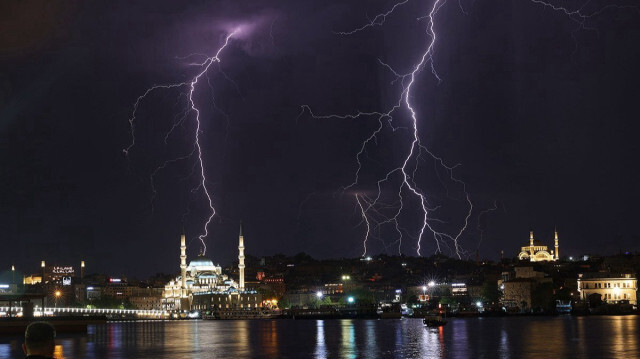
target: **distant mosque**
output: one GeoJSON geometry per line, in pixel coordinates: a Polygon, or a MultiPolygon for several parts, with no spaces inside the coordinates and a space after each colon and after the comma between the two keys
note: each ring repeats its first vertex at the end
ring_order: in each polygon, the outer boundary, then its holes
{"type": "Polygon", "coordinates": [[[239,252],[238,261],[239,281],[237,282],[222,273],[222,267],[215,264],[201,253],[187,265],[186,244],[184,229],[180,241],[180,275],[165,285],[162,302],[164,310],[173,311],[186,311],[193,310],[197,303],[197,309],[208,309],[213,306],[209,304],[215,301],[208,300],[213,296],[220,302],[219,297],[224,297],[226,305],[223,307],[222,303],[217,303],[216,308],[232,308],[236,302],[244,302],[243,309],[248,304],[258,304],[258,299],[255,291],[249,291],[245,290],[244,270],[245,266],[244,245],[244,239],[242,233],[242,227],[240,227],[239,242],[239,252]],[[208,299],[205,307],[204,298],[208,299]]]}
{"type": "Polygon", "coordinates": [[[533,231],[530,231],[529,245],[521,247],[521,251],[518,256],[518,260],[529,260],[533,262],[557,261],[559,258],[559,248],[558,233],[555,229],[555,254],[553,250],[549,251],[547,246],[543,245],[540,241],[534,239],[533,231]]]}

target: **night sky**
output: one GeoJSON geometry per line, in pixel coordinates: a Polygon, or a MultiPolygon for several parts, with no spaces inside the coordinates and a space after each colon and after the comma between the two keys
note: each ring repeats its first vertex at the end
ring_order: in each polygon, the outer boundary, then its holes
{"type": "MultiPolygon", "coordinates": [[[[207,184],[217,213],[209,227],[206,256],[225,266],[237,258],[237,232],[242,220],[247,254],[258,256],[306,252],[317,258],[361,256],[366,229],[354,195],[375,196],[376,182],[408,154],[411,137],[408,113],[402,109],[380,133],[365,149],[358,185],[343,191],[355,178],[358,150],[379,124],[375,116],[353,119],[315,118],[300,106],[308,105],[316,115],[387,111],[399,100],[402,85],[382,62],[402,74],[411,72],[430,40],[426,32],[432,1],[410,0],[386,17],[386,22],[346,37],[336,33],[356,29],[393,6],[391,1],[230,1],[89,1],[11,1],[0,4],[0,245],[0,264],[26,272],[37,271],[41,259],[51,264],[74,265],[87,260],[88,271],[139,276],[178,270],[179,236],[183,222],[187,233],[189,257],[196,256],[208,209],[201,190],[197,191],[199,170],[194,158],[169,163],[150,180],[152,173],[166,161],[191,153],[196,122],[191,112],[165,140],[165,136],[185,108],[187,98],[178,90],[155,91],[140,103],[136,116],[136,144],[127,156],[121,151],[131,143],[129,123],[135,101],[152,85],[189,81],[200,69],[194,64],[215,53],[231,30],[242,24],[247,31],[232,41],[199,84],[193,98],[201,112],[201,140],[207,184]]],[[[580,24],[574,18],[531,1],[450,0],[435,17],[436,42],[433,63],[441,82],[433,75],[429,64],[418,75],[410,98],[416,110],[421,143],[450,166],[458,165],[452,173],[465,184],[474,208],[459,242],[468,257],[499,258],[500,249],[510,258],[528,243],[529,230],[551,247],[554,227],[560,232],[561,255],[606,254],[640,250],[639,191],[640,12],[633,8],[608,8],[580,24]]],[[[423,153],[414,180],[436,210],[429,215],[437,229],[454,234],[462,227],[468,209],[461,184],[448,179],[447,170],[423,153]]],[[[398,244],[395,230],[387,224],[371,234],[367,254],[379,253],[416,255],[417,235],[422,222],[417,201],[404,188],[404,210],[399,218],[404,240],[398,244]]],[[[396,173],[383,189],[376,221],[397,211],[400,180],[396,173]]],[[[432,234],[424,233],[421,255],[432,255],[437,249],[432,234]]],[[[581,11],[590,15],[610,2],[592,1],[581,11]]],[[[446,255],[455,255],[448,239],[441,248],[446,255]]],[[[583,3],[561,2],[573,10],[583,3]]]]}

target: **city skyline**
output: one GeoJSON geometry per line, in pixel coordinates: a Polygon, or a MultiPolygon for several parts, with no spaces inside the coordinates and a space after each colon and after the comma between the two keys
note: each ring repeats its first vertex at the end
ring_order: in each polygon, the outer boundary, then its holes
{"type": "Polygon", "coordinates": [[[248,255],[259,256],[305,252],[317,258],[352,257],[382,253],[429,256],[440,249],[449,256],[497,258],[515,256],[534,230],[537,238],[550,247],[557,227],[563,255],[640,250],[640,235],[635,224],[638,169],[633,163],[640,151],[635,140],[638,90],[640,50],[640,16],[630,3],[609,7],[598,1],[572,14],[533,0],[504,5],[487,2],[377,1],[365,5],[346,2],[266,5],[258,2],[242,5],[227,1],[183,4],[164,1],[155,3],[101,5],[70,2],[37,9],[27,4],[4,5],[14,17],[5,22],[8,29],[0,38],[0,72],[1,214],[2,244],[15,249],[0,254],[0,261],[20,267],[45,259],[64,263],[85,260],[99,272],[120,271],[137,275],[174,271],[179,233],[186,227],[188,256],[197,256],[201,236],[214,263],[228,265],[237,255],[237,232],[242,221],[248,255]],[[186,89],[161,89],[136,102],[154,85],[187,84],[186,89]],[[422,227],[421,197],[434,229],[422,227]],[[419,147],[411,145],[414,127],[422,155],[407,155],[419,147]],[[216,214],[205,224],[211,213],[202,192],[206,189],[216,214]],[[199,140],[200,162],[194,156],[194,139],[199,140]],[[401,107],[391,116],[384,115],[399,102],[401,107]],[[384,222],[398,213],[397,222],[384,222]],[[369,115],[352,117],[360,111],[369,115]]]}

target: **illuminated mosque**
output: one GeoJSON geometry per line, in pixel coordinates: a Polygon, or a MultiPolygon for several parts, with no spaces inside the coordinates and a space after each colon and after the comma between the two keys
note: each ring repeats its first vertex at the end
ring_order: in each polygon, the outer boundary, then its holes
{"type": "Polygon", "coordinates": [[[237,296],[245,293],[244,282],[244,270],[245,266],[244,261],[244,239],[242,233],[242,228],[240,228],[239,241],[239,263],[238,267],[239,271],[239,283],[222,273],[222,267],[215,264],[201,253],[187,265],[186,244],[184,230],[181,236],[180,243],[180,275],[165,285],[162,302],[164,310],[175,311],[193,310],[194,304],[194,296],[205,295],[207,294],[237,296]]]}
{"type": "Polygon", "coordinates": [[[530,241],[528,246],[521,247],[521,251],[518,256],[518,260],[529,260],[532,262],[557,261],[559,258],[559,250],[558,233],[556,229],[554,238],[555,242],[555,254],[553,250],[549,251],[547,246],[543,245],[540,241],[534,239],[533,231],[530,231],[530,241]]]}

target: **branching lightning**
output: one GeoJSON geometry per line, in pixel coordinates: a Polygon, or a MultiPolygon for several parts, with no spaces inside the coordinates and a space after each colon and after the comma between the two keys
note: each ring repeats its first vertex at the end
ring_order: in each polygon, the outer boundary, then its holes
{"type": "MultiPolygon", "coordinates": [[[[419,134],[418,115],[411,101],[417,75],[427,66],[438,81],[442,81],[433,64],[433,58],[437,37],[435,29],[435,16],[447,0],[435,0],[427,16],[428,22],[426,30],[429,39],[419,59],[412,67],[410,72],[402,74],[395,70],[389,65],[379,60],[380,64],[391,71],[403,87],[396,102],[388,111],[376,112],[360,112],[350,115],[315,115],[307,105],[302,106],[303,111],[308,111],[314,119],[345,119],[376,118],[379,125],[363,142],[356,156],[356,169],[353,181],[342,189],[348,190],[360,184],[360,173],[363,167],[361,160],[370,144],[377,141],[379,135],[387,124],[393,132],[400,130],[408,131],[411,137],[411,141],[401,162],[377,182],[377,193],[372,198],[356,194],[356,200],[367,229],[363,245],[363,256],[367,255],[367,244],[372,228],[371,218],[381,216],[385,219],[375,221],[377,227],[392,223],[398,236],[394,244],[398,243],[398,252],[402,253],[403,229],[399,224],[399,218],[404,210],[405,197],[410,196],[418,201],[422,219],[416,238],[416,253],[421,256],[422,240],[427,230],[436,241],[437,251],[441,251],[441,246],[445,240],[453,241],[453,251],[460,258],[463,252],[458,243],[458,239],[466,229],[473,209],[473,205],[464,183],[452,175],[455,167],[447,166],[441,158],[434,155],[421,141],[419,134]],[[468,207],[464,222],[456,233],[447,233],[436,229],[433,223],[439,220],[430,217],[430,213],[438,209],[429,205],[427,197],[416,182],[418,168],[423,154],[428,154],[448,172],[451,180],[462,186],[468,207]],[[394,177],[399,179],[400,183],[396,188],[398,201],[395,210],[388,216],[383,215],[380,210],[389,206],[381,202],[383,185],[390,182],[394,177]],[[410,127],[406,128],[393,124],[399,110],[405,110],[409,113],[410,127]]],[[[371,27],[383,25],[386,19],[400,6],[406,4],[409,0],[405,0],[394,4],[389,10],[374,17],[369,23],[350,31],[336,32],[341,35],[351,35],[371,27]]]]}
{"type": "Polygon", "coordinates": [[[161,90],[184,89],[180,96],[186,96],[186,107],[174,121],[172,126],[166,134],[164,139],[166,144],[173,131],[191,116],[195,123],[192,152],[186,155],[167,160],[153,171],[150,176],[152,192],[152,206],[156,196],[156,192],[154,178],[158,172],[173,163],[195,157],[196,165],[199,175],[198,185],[192,189],[194,193],[201,190],[204,195],[206,203],[210,211],[201,231],[198,237],[202,244],[202,254],[206,253],[205,239],[209,233],[209,225],[216,213],[208,186],[203,157],[201,138],[201,124],[200,111],[194,99],[196,87],[204,76],[211,87],[207,73],[212,65],[221,62],[220,55],[228,46],[238,29],[228,34],[223,43],[213,56],[198,54],[191,54],[183,59],[199,56],[205,60],[191,64],[198,67],[199,71],[189,81],[160,85],[155,85],[149,88],[135,101],[129,122],[131,134],[131,143],[123,151],[127,158],[136,144],[135,129],[136,118],[140,104],[153,92],[161,90]]]}
{"type": "Polygon", "coordinates": [[[369,219],[367,215],[367,211],[362,204],[359,196],[356,193],[356,201],[359,207],[361,212],[362,220],[366,225],[366,232],[364,237],[363,246],[363,252],[362,257],[366,256],[367,250],[367,244],[369,236],[370,230],[370,226],[369,219]]]}
{"type": "Polygon", "coordinates": [[[353,30],[349,31],[336,32],[336,34],[343,35],[351,35],[355,33],[359,32],[371,27],[377,26],[381,26],[386,22],[386,17],[390,15],[394,12],[396,8],[407,3],[410,0],[404,0],[393,5],[391,9],[386,12],[377,15],[366,24],[360,27],[353,30]]]}
{"type": "MultiPolygon", "coordinates": [[[[434,55],[438,38],[436,30],[436,16],[448,0],[432,0],[428,14],[417,19],[418,21],[427,20],[426,29],[427,41],[419,58],[406,73],[396,70],[390,65],[378,59],[379,64],[390,71],[396,78],[390,84],[401,83],[401,88],[397,100],[389,109],[382,111],[357,112],[346,115],[316,115],[308,105],[303,105],[301,114],[307,111],[313,119],[337,119],[346,120],[375,119],[379,124],[363,141],[355,157],[356,165],[353,181],[341,188],[343,192],[361,185],[362,160],[370,145],[377,143],[379,136],[387,126],[393,131],[409,132],[411,139],[401,163],[389,170],[377,183],[377,192],[371,196],[356,192],[355,198],[363,222],[367,225],[363,243],[363,256],[367,255],[369,240],[376,229],[385,224],[393,224],[398,235],[394,244],[398,243],[398,250],[401,254],[404,229],[399,226],[399,217],[405,210],[405,199],[412,198],[418,201],[422,221],[415,237],[417,254],[421,255],[423,237],[428,233],[435,239],[436,251],[440,252],[443,245],[450,248],[459,258],[466,253],[460,246],[459,241],[468,226],[474,207],[464,182],[454,176],[454,170],[458,165],[450,166],[421,142],[419,127],[419,116],[412,101],[418,76],[427,66],[439,84],[442,80],[434,64],[434,55]],[[467,209],[463,219],[457,230],[448,233],[438,229],[434,224],[443,222],[433,216],[440,206],[430,206],[428,197],[418,184],[417,174],[421,160],[426,154],[442,169],[448,174],[448,180],[461,188],[467,209]],[[396,209],[390,215],[382,212],[391,205],[381,203],[383,185],[390,183],[399,176],[399,184],[396,188],[396,209]],[[400,111],[406,111],[409,115],[410,128],[394,124],[401,119],[400,111]]],[[[588,1],[581,8],[574,10],[542,0],[529,0],[534,4],[549,8],[566,16],[578,25],[577,30],[595,30],[587,25],[587,20],[609,9],[633,8],[639,10],[636,6],[607,5],[589,13],[584,10],[588,1]]],[[[334,32],[340,35],[349,36],[377,26],[383,26],[389,16],[393,15],[396,10],[410,1],[406,0],[394,3],[388,10],[377,15],[361,26],[351,30],[334,32]]],[[[457,5],[462,13],[468,14],[459,0],[457,5]]],[[[494,208],[480,212],[479,217],[494,208]]]]}
{"type": "Polygon", "coordinates": [[[485,226],[483,226],[481,221],[483,216],[484,215],[498,209],[498,205],[497,201],[494,201],[492,207],[486,209],[480,212],[477,217],[477,224],[476,228],[480,234],[480,237],[478,242],[477,249],[479,249],[480,245],[481,245],[484,238],[485,226]]]}

